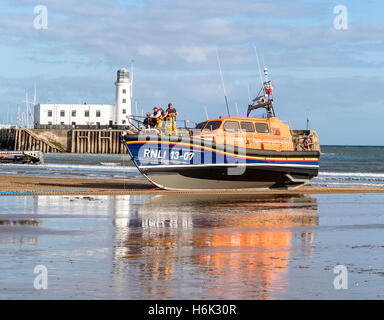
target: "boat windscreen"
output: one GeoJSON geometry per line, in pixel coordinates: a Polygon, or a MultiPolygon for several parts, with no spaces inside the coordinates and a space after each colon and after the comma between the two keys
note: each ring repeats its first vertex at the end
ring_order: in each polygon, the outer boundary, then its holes
{"type": "Polygon", "coordinates": [[[222,122],[223,121],[209,121],[205,127],[204,126],[204,131],[207,130],[207,131],[211,131],[215,130],[219,128],[222,122]]]}
{"type": "Polygon", "coordinates": [[[207,122],[207,121],[199,123],[198,123],[195,128],[197,130],[202,130],[202,129],[205,125],[207,122]]]}

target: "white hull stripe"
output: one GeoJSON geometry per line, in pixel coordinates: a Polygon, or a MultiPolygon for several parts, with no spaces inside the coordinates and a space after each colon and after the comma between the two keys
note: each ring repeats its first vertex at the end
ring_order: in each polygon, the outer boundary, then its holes
{"type": "Polygon", "coordinates": [[[157,164],[146,166],[137,166],[141,169],[162,168],[185,168],[194,167],[221,166],[231,167],[246,166],[252,167],[253,166],[262,166],[269,167],[267,166],[282,167],[289,167],[308,168],[312,168],[314,169],[319,168],[319,165],[313,165],[291,164],[281,164],[267,163],[269,164],[261,163],[247,164],[243,163],[240,163],[236,164],[200,164],[178,165],[155,165],[157,164]]]}

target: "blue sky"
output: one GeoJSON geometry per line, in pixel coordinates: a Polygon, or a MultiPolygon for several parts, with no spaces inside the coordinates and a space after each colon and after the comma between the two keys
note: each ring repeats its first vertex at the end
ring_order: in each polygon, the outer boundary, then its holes
{"type": "Polygon", "coordinates": [[[254,49],[256,45],[261,61],[263,56],[275,86],[276,113],[282,120],[288,120],[293,128],[304,128],[309,116],[311,127],[317,129],[322,144],[383,145],[384,98],[382,94],[384,83],[384,20],[384,1],[325,0],[319,1],[289,0],[265,1],[243,0],[122,0],[110,1],[104,0],[62,1],[2,0],[0,16],[0,122],[4,122],[9,107],[11,120],[16,121],[17,105],[22,105],[26,90],[32,95],[35,81],[37,85],[39,103],[114,103],[114,82],[116,70],[123,66],[129,67],[131,59],[135,61],[134,99],[144,111],[172,102],[179,111],[181,118],[196,121],[205,120],[204,105],[210,117],[226,116],[223,92],[216,59],[216,47],[219,51],[231,112],[236,115],[235,103],[239,106],[240,113],[245,114],[248,101],[248,85],[254,97],[258,92],[260,80],[254,49]],[[333,25],[334,16],[333,10],[336,5],[345,5],[348,10],[348,30],[336,30],[333,25]],[[45,5],[48,10],[48,29],[36,30],[33,26],[35,5],[45,5]]]}

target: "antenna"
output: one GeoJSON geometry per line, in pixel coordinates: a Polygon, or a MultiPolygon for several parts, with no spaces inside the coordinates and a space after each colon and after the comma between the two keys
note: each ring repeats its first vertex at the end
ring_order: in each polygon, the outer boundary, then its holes
{"type": "Polygon", "coordinates": [[[251,102],[250,90],[250,86],[248,83],[248,96],[250,104],[252,101],[251,102]]]}
{"type": "Polygon", "coordinates": [[[132,58],[131,63],[131,95],[130,97],[132,101],[133,93],[133,71],[134,61],[132,58]]]}
{"type": "Polygon", "coordinates": [[[29,109],[28,94],[26,90],[25,105],[26,103],[26,127],[29,128],[29,116],[28,118],[29,113],[29,109]]]}
{"type": "MultiPolygon", "coordinates": [[[[258,55],[256,48],[256,46],[254,46],[254,49],[257,60],[258,67],[260,79],[262,87],[263,87],[263,81],[262,74],[260,66],[260,63],[258,55]]],[[[263,59],[264,61],[264,58],[263,59]]]]}
{"type": "Polygon", "coordinates": [[[267,84],[269,82],[268,77],[268,69],[265,67],[264,67],[265,81],[267,84]]]}
{"type": "Polygon", "coordinates": [[[135,105],[136,113],[137,117],[139,114],[138,109],[138,105],[136,99],[135,101],[135,105]]]}
{"type": "Polygon", "coordinates": [[[34,84],[34,92],[33,105],[35,106],[37,104],[37,100],[36,87],[36,81],[34,84]]]}
{"type": "Polygon", "coordinates": [[[205,111],[207,120],[209,120],[209,118],[207,110],[207,106],[204,106],[205,111]]]}
{"type": "Polygon", "coordinates": [[[17,108],[18,106],[17,119],[17,127],[20,128],[21,127],[20,124],[20,107],[18,104],[17,108]]]}
{"type": "Polygon", "coordinates": [[[230,113],[228,103],[227,96],[225,88],[224,80],[221,67],[218,51],[217,47],[216,50],[217,60],[218,64],[220,73],[222,84],[223,89],[224,93],[225,100],[227,109],[228,115],[230,118],[230,113]]]}
{"type": "MultiPolygon", "coordinates": [[[[36,103],[34,102],[30,102],[28,99],[28,94],[26,90],[26,96],[25,100],[26,108],[26,127],[29,128],[29,126],[30,122],[32,126],[34,120],[32,114],[32,112],[29,105],[31,103],[36,103]]],[[[36,99],[36,95],[35,93],[34,100],[35,101],[36,99]]]]}

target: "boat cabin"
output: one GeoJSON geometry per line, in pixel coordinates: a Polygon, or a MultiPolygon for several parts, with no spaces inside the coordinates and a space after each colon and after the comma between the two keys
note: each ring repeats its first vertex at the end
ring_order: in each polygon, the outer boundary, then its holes
{"type": "Polygon", "coordinates": [[[251,149],[283,151],[294,151],[294,146],[291,132],[289,126],[275,117],[265,118],[241,117],[228,117],[226,118],[210,120],[204,122],[198,123],[193,133],[193,137],[197,137],[202,139],[209,140],[219,144],[227,144],[251,149]]]}

